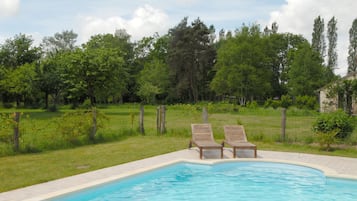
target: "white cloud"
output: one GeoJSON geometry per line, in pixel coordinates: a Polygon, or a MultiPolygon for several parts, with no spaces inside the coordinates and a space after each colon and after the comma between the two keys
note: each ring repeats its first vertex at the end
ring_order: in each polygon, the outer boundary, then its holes
{"type": "Polygon", "coordinates": [[[138,40],[145,36],[152,36],[155,32],[162,33],[168,30],[169,24],[168,16],[163,11],[154,8],[146,4],[145,6],[137,8],[130,19],[126,19],[120,16],[115,16],[104,18],[91,16],[81,17],[80,18],[79,42],[82,43],[86,42],[92,36],[96,34],[110,33],[114,33],[116,29],[125,29],[131,36],[133,40],[138,40]]]}
{"type": "Polygon", "coordinates": [[[275,21],[278,23],[280,32],[289,32],[299,34],[301,34],[311,42],[311,38],[313,27],[313,22],[316,17],[320,15],[325,20],[325,27],[327,30],[327,23],[334,15],[337,19],[338,35],[337,49],[338,53],[338,65],[339,69],[336,70],[336,74],[345,75],[347,71],[347,59],[349,40],[349,30],[356,15],[355,8],[357,8],[357,1],[353,0],[338,0],[340,1],[332,0],[287,0],[285,4],[278,10],[271,13],[270,20],[270,24],[275,21]]]}
{"type": "Polygon", "coordinates": [[[0,17],[5,17],[14,15],[18,12],[20,3],[20,0],[0,0],[0,17]]]}

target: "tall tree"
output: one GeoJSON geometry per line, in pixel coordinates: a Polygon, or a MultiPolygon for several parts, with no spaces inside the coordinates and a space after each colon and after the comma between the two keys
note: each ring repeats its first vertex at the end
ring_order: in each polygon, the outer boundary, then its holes
{"type": "Polygon", "coordinates": [[[166,99],[168,91],[169,84],[169,80],[168,65],[166,61],[168,44],[168,36],[166,35],[160,37],[157,33],[152,37],[146,37],[139,41],[136,48],[137,60],[143,68],[137,76],[137,82],[138,88],[136,93],[144,102],[149,103],[155,103],[159,100],[166,99]]]}
{"type": "Polygon", "coordinates": [[[247,100],[264,99],[272,90],[270,82],[272,73],[267,64],[268,60],[265,50],[266,49],[265,42],[261,36],[259,25],[254,25],[251,27],[243,26],[241,29],[237,30],[235,36],[226,40],[218,50],[217,61],[215,68],[217,71],[215,76],[210,85],[217,95],[228,95],[237,97],[243,106],[247,100]]]}
{"type": "Polygon", "coordinates": [[[168,51],[168,62],[170,69],[171,92],[170,97],[178,101],[189,102],[195,102],[207,99],[210,93],[209,84],[213,76],[212,71],[216,55],[214,47],[211,40],[212,38],[212,28],[210,29],[199,19],[197,19],[191,23],[191,27],[187,23],[187,18],[184,18],[178,25],[169,31],[170,41],[168,51]]]}
{"type": "Polygon", "coordinates": [[[287,94],[287,89],[286,85],[287,81],[287,76],[286,76],[288,64],[288,54],[289,52],[297,49],[302,43],[307,42],[301,35],[297,35],[289,33],[278,33],[274,34],[270,33],[270,35],[264,37],[266,45],[265,49],[268,59],[267,63],[270,67],[272,72],[272,81],[271,79],[272,91],[271,97],[280,97],[287,94]]]}
{"type": "Polygon", "coordinates": [[[33,39],[29,36],[24,35],[26,34],[24,34],[14,35],[16,36],[12,39],[7,39],[3,45],[1,46],[0,53],[0,65],[3,65],[4,67],[14,69],[23,65],[27,63],[29,64],[39,59],[41,55],[40,48],[38,47],[34,47],[33,44],[33,39]]]}
{"type": "MultiPolygon", "coordinates": [[[[24,87],[18,90],[16,89],[12,90],[11,87],[12,86],[11,79],[15,77],[11,75],[21,74],[28,71],[28,72],[32,71],[32,67],[34,62],[38,61],[41,56],[41,52],[39,47],[33,46],[33,39],[29,36],[22,34],[18,34],[12,39],[7,39],[4,44],[0,48],[0,65],[3,69],[2,72],[6,72],[7,75],[1,83],[5,86],[0,86],[3,90],[1,92],[3,102],[8,102],[16,100],[18,107],[23,98],[26,93],[30,93],[29,91],[25,91],[22,89],[29,89],[34,87],[24,87]],[[16,69],[21,67],[21,70],[14,72],[16,69]],[[11,80],[5,80],[9,78],[11,80]],[[23,69],[28,68],[30,69],[23,69]]],[[[27,84],[31,84],[34,82],[30,82],[27,84]]]]}
{"type": "Polygon", "coordinates": [[[309,43],[303,43],[297,50],[293,51],[289,54],[289,61],[291,61],[288,71],[288,84],[289,94],[293,96],[303,96],[305,95],[310,96],[314,96],[317,89],[323,86],[326,82],[324,76],[324,68],[321,63],[321,59],[319,54],[310,47],[309,43]]]}
{"type": "Polygon", "coordinates": [[[357,72],[357,18],[353,20],[352,26],[349,31],[349,42],[350,40],[348,55],[348,73],[353,72],[357,72]]]}
{"type": "Polygon", "coordinates": [[[327,57],[328,55],[327,62],[327,68],[328,74],[327,76],[332,78],[334,75],[334,71],[337,67],[337,59],[338,57],[336,49],[337,45],[337,21],[335,17],[332,17],[330,21],[328,23],[327,34],[328,44],[328,48],[327,57]]]}
{"type": "Polygon", "coordinates": [[[78,34],[74,33],[71,29],[70,31],[66,30],[67,31],[63,31],[60,33],[55,33],[55,35],[54,36],[44,37],[41,46],[42,48],[46,54],[54,54],[60,51],[63,51],[74,50],[76,46],[75,45],[77,38],[78,34]]]}
{"type": "Polygon", "coordinates": [[[64,89],[64,85],[63,80],[61,76],[61,70],[65,64],[65,57],[69,54],[65,54],[68,52],[73,51],[76,47],[75,43],[78,35],[71,30],[71,31],[66,30],[59,33],[54,34],[54,36],[49,36],[43,38],[41,46],[45,56],[41,63],[40,67],[36,70],[39,78],[37,84],[39,89],[44,93],[45,103],[45,108],[55,111],[57,107],[56,106],[59,101],[60,96],[64,89]],[[51,108],[49,108],[49,97],[53,98],[51,108]]]}
{"type": "MultiPolygon", "coordinates": [[[[320,57],[323,58],[325,57],[326,45],[324,31],[324,19],[319,16],[314,20],[314,21],[312,37],[312,49],[319,53],[320,57]]],[[[323,60],[322,61],[323,63],[323,60]]]]}
{"type": "Polygon", "coordinates": [[[23,64],[25,65],[20,66],[13,70],[9,70],[7,74],[5,76],[0,82],[0,84],[5,91],[9,93],[15,97],[17,106],[21,105],[20,104],[20,101],[24,101],[26,105],[26,100],[33,99],[37,97],[33,97],[35,88],[34,82],[36,78],[35,68],[35,64],[34,63],[28,64],[30,63],[23,64]]]}

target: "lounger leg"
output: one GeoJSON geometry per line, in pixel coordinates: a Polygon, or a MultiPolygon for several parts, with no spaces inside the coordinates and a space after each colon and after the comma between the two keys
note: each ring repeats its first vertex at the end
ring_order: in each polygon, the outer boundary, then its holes
{"type": "Polygon", "coordinates": [[[233,147],[233,158],[236,158],[236,147],[233,147]]]}
{"type": "Polygon", "coordinates": [[[221,160],[223,157],[223,147],[221,147],[221,160]]]}
{"type": "Polygon", "coordinates": [[[257,149],[255,147],[254,151],[254,155],[256,159],[257,157],[257,149]]]}

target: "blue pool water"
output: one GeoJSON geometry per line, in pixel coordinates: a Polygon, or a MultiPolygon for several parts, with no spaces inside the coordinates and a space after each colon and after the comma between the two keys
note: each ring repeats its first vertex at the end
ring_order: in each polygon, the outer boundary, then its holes
{"type": "Polygon", "coordinates": [[[332,201],[357,201],[357,181],[329,178],[324,176],[322,172],[314,169],[301,166],[280,163],[260,162],[228,162],[211,165],[206,165],[187,163],[180,163],[156,170],[131,177],[52,199],[49,200],[56,201],[117,201],[121,200],[130,201],[182,201],[187,200],[202,201],[206,200],[225,201],[233,200],[252,201],[332,201]]]}

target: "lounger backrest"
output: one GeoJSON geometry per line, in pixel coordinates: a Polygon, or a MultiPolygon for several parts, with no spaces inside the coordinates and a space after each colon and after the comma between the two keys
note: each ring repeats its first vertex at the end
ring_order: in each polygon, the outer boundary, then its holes
{"type": "Polygon", "coordinates": [[[224,126],[225,139],[229,141],[236,141],[247,142],[247,138],[245,133],[244,128],[242,125],[227,125],[229,126],[224,126]]]}
{"type": "Polygon", "coordinates": [[[210,124],[191,124],[192,134],[192,140],[195,141],[213,141],[213,134],[212,129],[210,124]]]}

